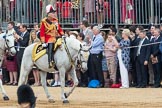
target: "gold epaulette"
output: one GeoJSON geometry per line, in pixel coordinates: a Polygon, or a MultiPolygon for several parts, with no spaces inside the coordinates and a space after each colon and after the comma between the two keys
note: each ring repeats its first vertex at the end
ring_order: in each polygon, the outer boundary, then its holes
{"type": "Polygon", "coordinates": [[[46,19],[48,19],[46,17],[42,19],[40,23],[40,27],[42,24],[42,23],[46,23],[46,19]]]}
{"type": "Polygon", "coordinates": [[[56,30],[56,26],[54,24],[50,24],[45,20],[48,18],[44,18],[43,20],[42,18],[41,24],[42,26],[42,22],[43,23],[46,29],[46,33],[47,33],[52,30],[56,30]]]}

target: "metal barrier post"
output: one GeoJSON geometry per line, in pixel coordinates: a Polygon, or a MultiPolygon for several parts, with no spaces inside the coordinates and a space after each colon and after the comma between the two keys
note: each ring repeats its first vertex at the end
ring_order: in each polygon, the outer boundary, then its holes
{"type": "MultiPolygon", "coordinates": [[[[80,0],[80,22],[78,20],[79,25],[81,24],[79,23],[83,20],[83,0],[80,0]]],[[[81,28],[80,31],[81,33],[81,28]]]]}
{"type": "Polygon", "coordinates": [[[115,26],[118,31],[118,0],[115,0],[115,26]]]}
{"type": "Polygon", "coordinates": [[[2,6],[2,1],[0,1],[0,28],[2,25],[2,11],[3,13],[2,6]]]}
{"type": "Polygon", "coordinates": [[[151,23],[155,22],[154,21],[154,0],[151,0],[151,23]]]}

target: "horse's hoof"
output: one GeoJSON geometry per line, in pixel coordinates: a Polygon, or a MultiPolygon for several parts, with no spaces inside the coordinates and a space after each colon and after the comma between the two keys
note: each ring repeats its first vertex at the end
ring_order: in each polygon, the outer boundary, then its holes
{"type": "Polygon", "coordinates": [[[63,103],[65,104],[70,102],[68,100],[64,100],[63,103]]]}
{"type": "Polygon", "coordinates": [[[68,97],[66,93],[64,93],[65,98],[67,98],[68,97]]]}
{"type": "Polygon", "coordinates": [[[55,102],[54,99],[49,99],[48,102],[53,103],[55,102]]]}
{"type": "Polygon", "coordinates": [[[9,99],[9,97],[8,96],[4,96],[3,99],[4,101],[8,101],[9,99]]]}

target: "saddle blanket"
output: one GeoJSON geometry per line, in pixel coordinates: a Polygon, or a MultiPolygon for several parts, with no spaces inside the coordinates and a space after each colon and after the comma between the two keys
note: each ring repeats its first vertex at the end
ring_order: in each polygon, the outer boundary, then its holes
{"type": "MultiPolygon", "coordinates": [[[[47,51],[46,52],[47,49],[42,47],[42,44],[40,43],[36,43],[33,49],[32,54],[32,59],[34,62],[44,55],[45,55],[47,51]]],[[[60,38],[56,41],[53,51],[55,52],[57,49],[58,48],[60,48],[58,47],[62,45],[62,38],[60,38]]]]}

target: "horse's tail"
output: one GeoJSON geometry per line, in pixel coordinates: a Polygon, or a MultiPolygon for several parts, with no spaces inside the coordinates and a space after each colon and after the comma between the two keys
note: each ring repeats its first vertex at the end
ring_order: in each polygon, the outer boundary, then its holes
{"type": "Polygon", "coordinates": [[[21,81],[25,80],[23,78],[24,74],[23,76],[24,72],[23,74],[24,70],[24,60],[22,59],[20,71],[19,81],[18,86],[22,85],[24,83],[21,81]]]}
{"type": "Polygon", "coordinates": [[[27,47],[26,48],[24,51],[24,53],[22,59],[20,72],[19,83],[18,84],[19,86],[23,84],[26,84],[28,78],[28,74],[29,74],[33,66],[32,57],[31,59],[32,50],[30,49],[33,49],[33,46],[31,45],[27,47]],[[28,61],[27,65],[26,62],[26,61],[28,61]]]}

